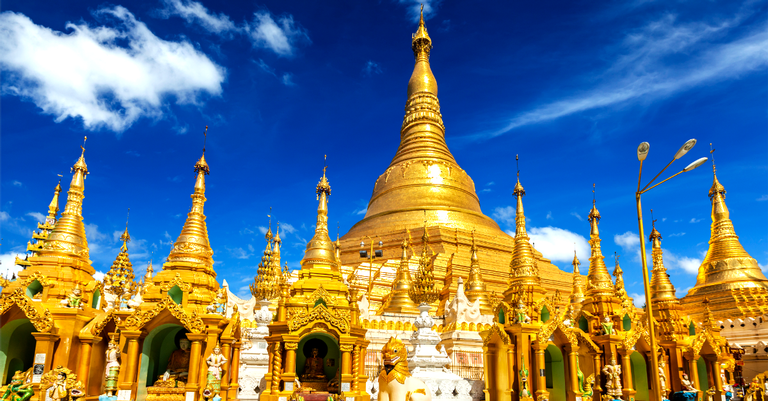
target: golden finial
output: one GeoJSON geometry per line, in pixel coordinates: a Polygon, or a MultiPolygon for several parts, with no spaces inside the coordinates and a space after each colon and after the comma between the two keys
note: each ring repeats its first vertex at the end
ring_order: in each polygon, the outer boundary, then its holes
{"type": "Polygon", "coordinates": [[[714,178],[713,180],[713,184],[709,192],[709,197],[712,198],[718,193],[722,194],[724,199],[726,191],[723,185],[719,181],[716,175],[716,168],[715,164],[714,153],[715,149],[712,147],[712,143],[710,143],[711,150],[710,151],[713,167],[713,174],[714,178]]]}
{"type": "Polygon", "coordinates": [[[203,154],[205,153],[207,140],[207,133],[208,127],[206,124],[204,134],[204,139],[203,154]]]}
{"type": "Polygon", "coordinates": [[[269,209],[268,220],[269,218],[268,229],[266,233],[265,232],[265,237],[268,243],[268,248],[271,243],[273,236],[271,229],[272,208],[271,205],[269,209]]]}
{"type": "Polygon", "coordinates": [[[121,235],[120,240],[124,242],[122,248],[126,249],[127,251],[127,243],[131,241],[131,238],[128,232],[128,225],[130,209],[129,207],[128,210],[126,220],[126,226],[123,234],[121,235]]]}
{"type": "MultiPolygon", "coordinates": [[[[517,181],[513,191],[513,194],[517,196],[523,196],[525,195],[525,191],[519,180],[520,175],[519,164],[519,155],[516,155],[516,159],[515,157],[517,168],[517,181]]],[[[522,202],[518,202],[518,206],[522,206],[522,202]]]]}
{"type": "MultiPolygon", "coordinates": [[[[575,248],[574,250],[574,257],[572,263],[572,264],[574,267],[574,273],[578,273],[579,271],[579,267],[581,264],[578,258],[577,257],[577,252],[575,248]]],[[[574,244],[574,249],[575,247],[575,242],[574,244]]]]}
{"type": "Polygon", "coordinates": [[[320,181],[317,185],[316,190],[317,198],[319,201],[321,193],[325,193],[326,197],[325,202],[329,201],[327,199],[331,194],[331,188],[328,180],[326,176],[327,164],[327,155],[324,155],[324,162],[323,175],[320,181]]]}
{"type": "Polygon", "coordinates": [[[710,143],[710,148],[711,148],[710,152],[712,160],[713,169],[713,173],[717,174],[716,173],[716,169],[714,156],[714,152],[715,150],[712,143],[710,143]]]}

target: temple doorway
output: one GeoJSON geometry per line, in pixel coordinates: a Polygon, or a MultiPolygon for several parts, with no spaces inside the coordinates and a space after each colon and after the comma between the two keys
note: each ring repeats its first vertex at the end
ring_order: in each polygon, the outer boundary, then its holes
{"type": "Polygon", "coordinates": [[[549,398],[550,401],[566,401],[566,393],[565,370],[563,355],[559,348],[553,344],[549,344],[545,351],[545,375],[547,391],[550,393],[549,398]]]}
{"type": "Polygon", "coordinates": [[[298,345],[296,360],[297,373],[303,389],[311,388],[319,392],[326,391],[330,393],[338,393],[340,380],[338,376],[341,361],[338,342],[336,338],[326,333],[313,333],[302,338],[298,345]]]}
{"type": "MultiPolygon", "coordinates": [[[[188,341],[186,338],[187,330],[179,324],[164,324],[152,330],[148,336],[144,339],[141,357],[141,361],[138,382],[137,399],[146,399],[147,393],[147,388],[153,385],[165,372],[172,354],[177,350],[181,349],[181,344],[182,340],[188,341]]],[[[186,377],[178,379],[186,383],[186,377]]]]}
{"type": "Polygon", "coordinates": [[[636,392],[635,397],[635,401],[650,401],[649,390],[649,375],[657,373],[652,371],[647,370],[647,365],[645,357],[639,352],[637,351],[630,354],[630,363],[633,380],[634,388],[636,392]]]}
{"type": "Polygon", "coordinates": [[[0,330],[0,368],[2,368],[2,385],[8,384],[11,380],[16,371],[25,371],[32,368],[35,351],[36,341],[32,333],[36,331],[29,319],[21,318],[6,323],[0,330]]]}

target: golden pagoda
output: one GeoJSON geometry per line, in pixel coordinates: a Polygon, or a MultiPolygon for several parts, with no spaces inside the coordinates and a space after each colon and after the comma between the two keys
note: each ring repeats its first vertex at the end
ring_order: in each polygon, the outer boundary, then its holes
{"type": "MultiPolygon", "coordinates": [[[[449,150],[445,138],[445,128],[438,98],[438,87],[429,62],[432,42],[422,17],[416,32],[412,36],[412,48],[415,58],[415,65],[407,87],[407,97],[400,135],[400,144],[390,164],[375,182],[365,217],[351,228],[341,239],[341,263],[345,276],[360,277],[349,281],[352,286],[362,291],[368,290],[367,279],[385,268],[360,263],[359,244],[368,237],[381,239],[384,244],[385,267],[396,272],[399,262],[395,256],[400,254],[399,245],[407,230],[419,232],[426,212],[431,238],[430,245],[439,256],[433,261],[436,281],[445,283],[438,304],[438,314],[442,314],[447,300],[456,290],[459,276],[468,279],[471,266],[471,234],[474,229],[479,253],[484,254],[481,272],[488,291],[502,294],[507,288],[508,280],[507,267],[513,251],[514,239],[499,228],[498,224],[482,212],[473,180],[458,164],[449,150]]],[[[533,248],[532,253],[537,262],[545,287],[566,294],[570,293],[571,274],[554,266],[533,248]]],[[[392,287],[397,274],[381,274],[375,282],[372,293],[367,295],[373,310],[378,310],[392,287]]]]}
{"type": "Polygon", "coordinates": [[[409,295],[412,281],[410,271],[408,253],[408,248],[410,247],[409,238],[406,236],[401,245],[402,251],[401,260],[392,287],[392,292],[385,298],[382,311],[385,313],[418,313],[418,305],[413,302],[409,295]]]}
{"type": "Polygon", "coordinates": [[[273,323],[269,325],[269,336],[265,338],[270,356],[269,370],[265,377],[267,385],[261,392],[261,401],[276,401],[288,399],[298,389],[294,388],[294,379],[300,379],[302,391],[313,391],[328,394],[343,393],[347,400],[366,401],[371,398],[366,391],[365,356],[369,342],[365,338],[366,329],[360,326],[356,290],[349,290],[343,280],[333,243],[328,234],[328,198],[332,191],[324,170],[323,175],[316,188],[318,202],[317,223],[313,238],[308,242],[298,275],[298,281],[288,288],[288,283],[282,282],[277,314],[273,323]]]}
{"type": "MultiPolygon", "coordinates": [[[[59,196],[61,189],[60,179],[55,188],[53,198],[48,207],[48,214],[43,223],[38,223],[37,225],[38,231],[33,231],[32,237],[35,242],[28,242],[27,246],[27,250],[33,257],[42,247],[45,239],[47,239],[48,234],[53,228],[56,222],[59,210],[59,196]]],[[[15,264],[25,268],[31,265],[27,256],[25,259],[21,259],[17,256],[15,259],[15,264]]]]}
{"type": "Polygon", "coordinates": [[[709,299],[709,306],[715,318],[719,320],[762,315],[768,313],[768,280],[759,267],[757,261],[744,250],[735,231],[725,199],[726,190],[717,177],[713,158],[713,184],[709,191],[709,196],[712,206],[711,216],[712,222],[708,251],[698,271],[696,284],[682,300],[684,312],[697,322],[703,321],[705,317],[703,299],[709,299]]]}
{"type": "Polygon", "coordinates": [[[468,300],[473,303],[479,299],[480,310],[482,314],[487,315],[492,314],[493,311],[485,282],[483,280],[475,239],[474,229],[472,233],[471,262],[469,276],[465,292],[468,300]]]}

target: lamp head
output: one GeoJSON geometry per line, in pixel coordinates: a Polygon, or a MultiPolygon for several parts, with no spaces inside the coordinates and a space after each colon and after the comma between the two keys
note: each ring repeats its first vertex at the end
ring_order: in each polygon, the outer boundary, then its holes
{"type": "Polygon", "coordinates": [[[685,155],[688,151],[694,147],[697,141],[696,139],[690,139],[683,145],[681,147],[677,152],[674,157],[674,161],[680,158],[685,155]]]}
{"type": "Polygon", "coordinates": [[[643,142],[638,146],[637,151],[638,160],[640,161],[644,161],[649,151],[650,146],[648,142],[643,142]]]}
{"type": "Polygon", "coordinates": [[[707,157],[703,157],[691,163],[687,166],[684,168],[683,172],[687,172],[692,170],[700,166],[705,163],[708,159],[707,157]]]}

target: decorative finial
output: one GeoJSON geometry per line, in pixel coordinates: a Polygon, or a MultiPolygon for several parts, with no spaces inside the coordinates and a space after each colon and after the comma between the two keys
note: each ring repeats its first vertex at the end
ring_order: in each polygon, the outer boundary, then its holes
{"type": "Polygon", "coordinates": [[[206,124],[204,134],[204,140],[203,153],[204,155],[206,149],[207,135],[207,131],[208,127],[206,124]]]}
{"type": "Polygon", "coordinates": [[[339,241],[340,226],[340,222],[337,221],[337,241],[339,241]]]}
{"type": "Polygon", "coordinates": [[[712,161],[713,169],[713,173],[716,174],[716,169],[714,156],[714,152],[716,150],[711,146],[714,144],[710,143],[710,148],[711,148],[710,152],[712,161]]]}
{"type": "Polygon", "coordinates": [[[81,155],[85,155],[84,154],[85,149],[84,146],[87,140],[87,136],[84,136],[84,139],[82,147],[81,145],[82,153],[81,155]]]}
{"type": "Polygon", "coordinates": [[[652,228],[655,229],[655,223],[657,220],[653,218],[653,209],[650,209],[650,210],[652,217],[652,228]]]}
{"type": "Polygon", "coordinates": [[[519,165],[519,156],[520,155],[516,154],[516,159],[515,157],[517,169],[517,175],[519,181],[519,172],[520,174],[519,165]]]}
{"type": "Polygon", "coordinates": [[[619,259],[621,255],[618,255],[617,252],[614,252],[615,261],[615,265],[618,266],[619,264],[619,259]]]}
{"type": "Polygon", "coordinates": [[[120,240],[123,241],[123,247],[122,245],[123,250],[127,250],[127,243],[131,241],[131,238],[128,232],[128,224],[130,211],[129,207],[128,210],[126,220],[126,226],[123,234],[121,235],[120,240]]]}
{"type": "Polygon", "coordinates": [[[420,24],[422,24],[424,23],[423,14],[424,5],[422,2],[420,9],[420,24]]]}
{"type": "Polygon", "coordinates": [[[593,205],[597,204],[596,203],[596,199],[595,190],[596,185],[597,184],[593,183],[593,191],[592,189],[593,195],[593,205]]]}

